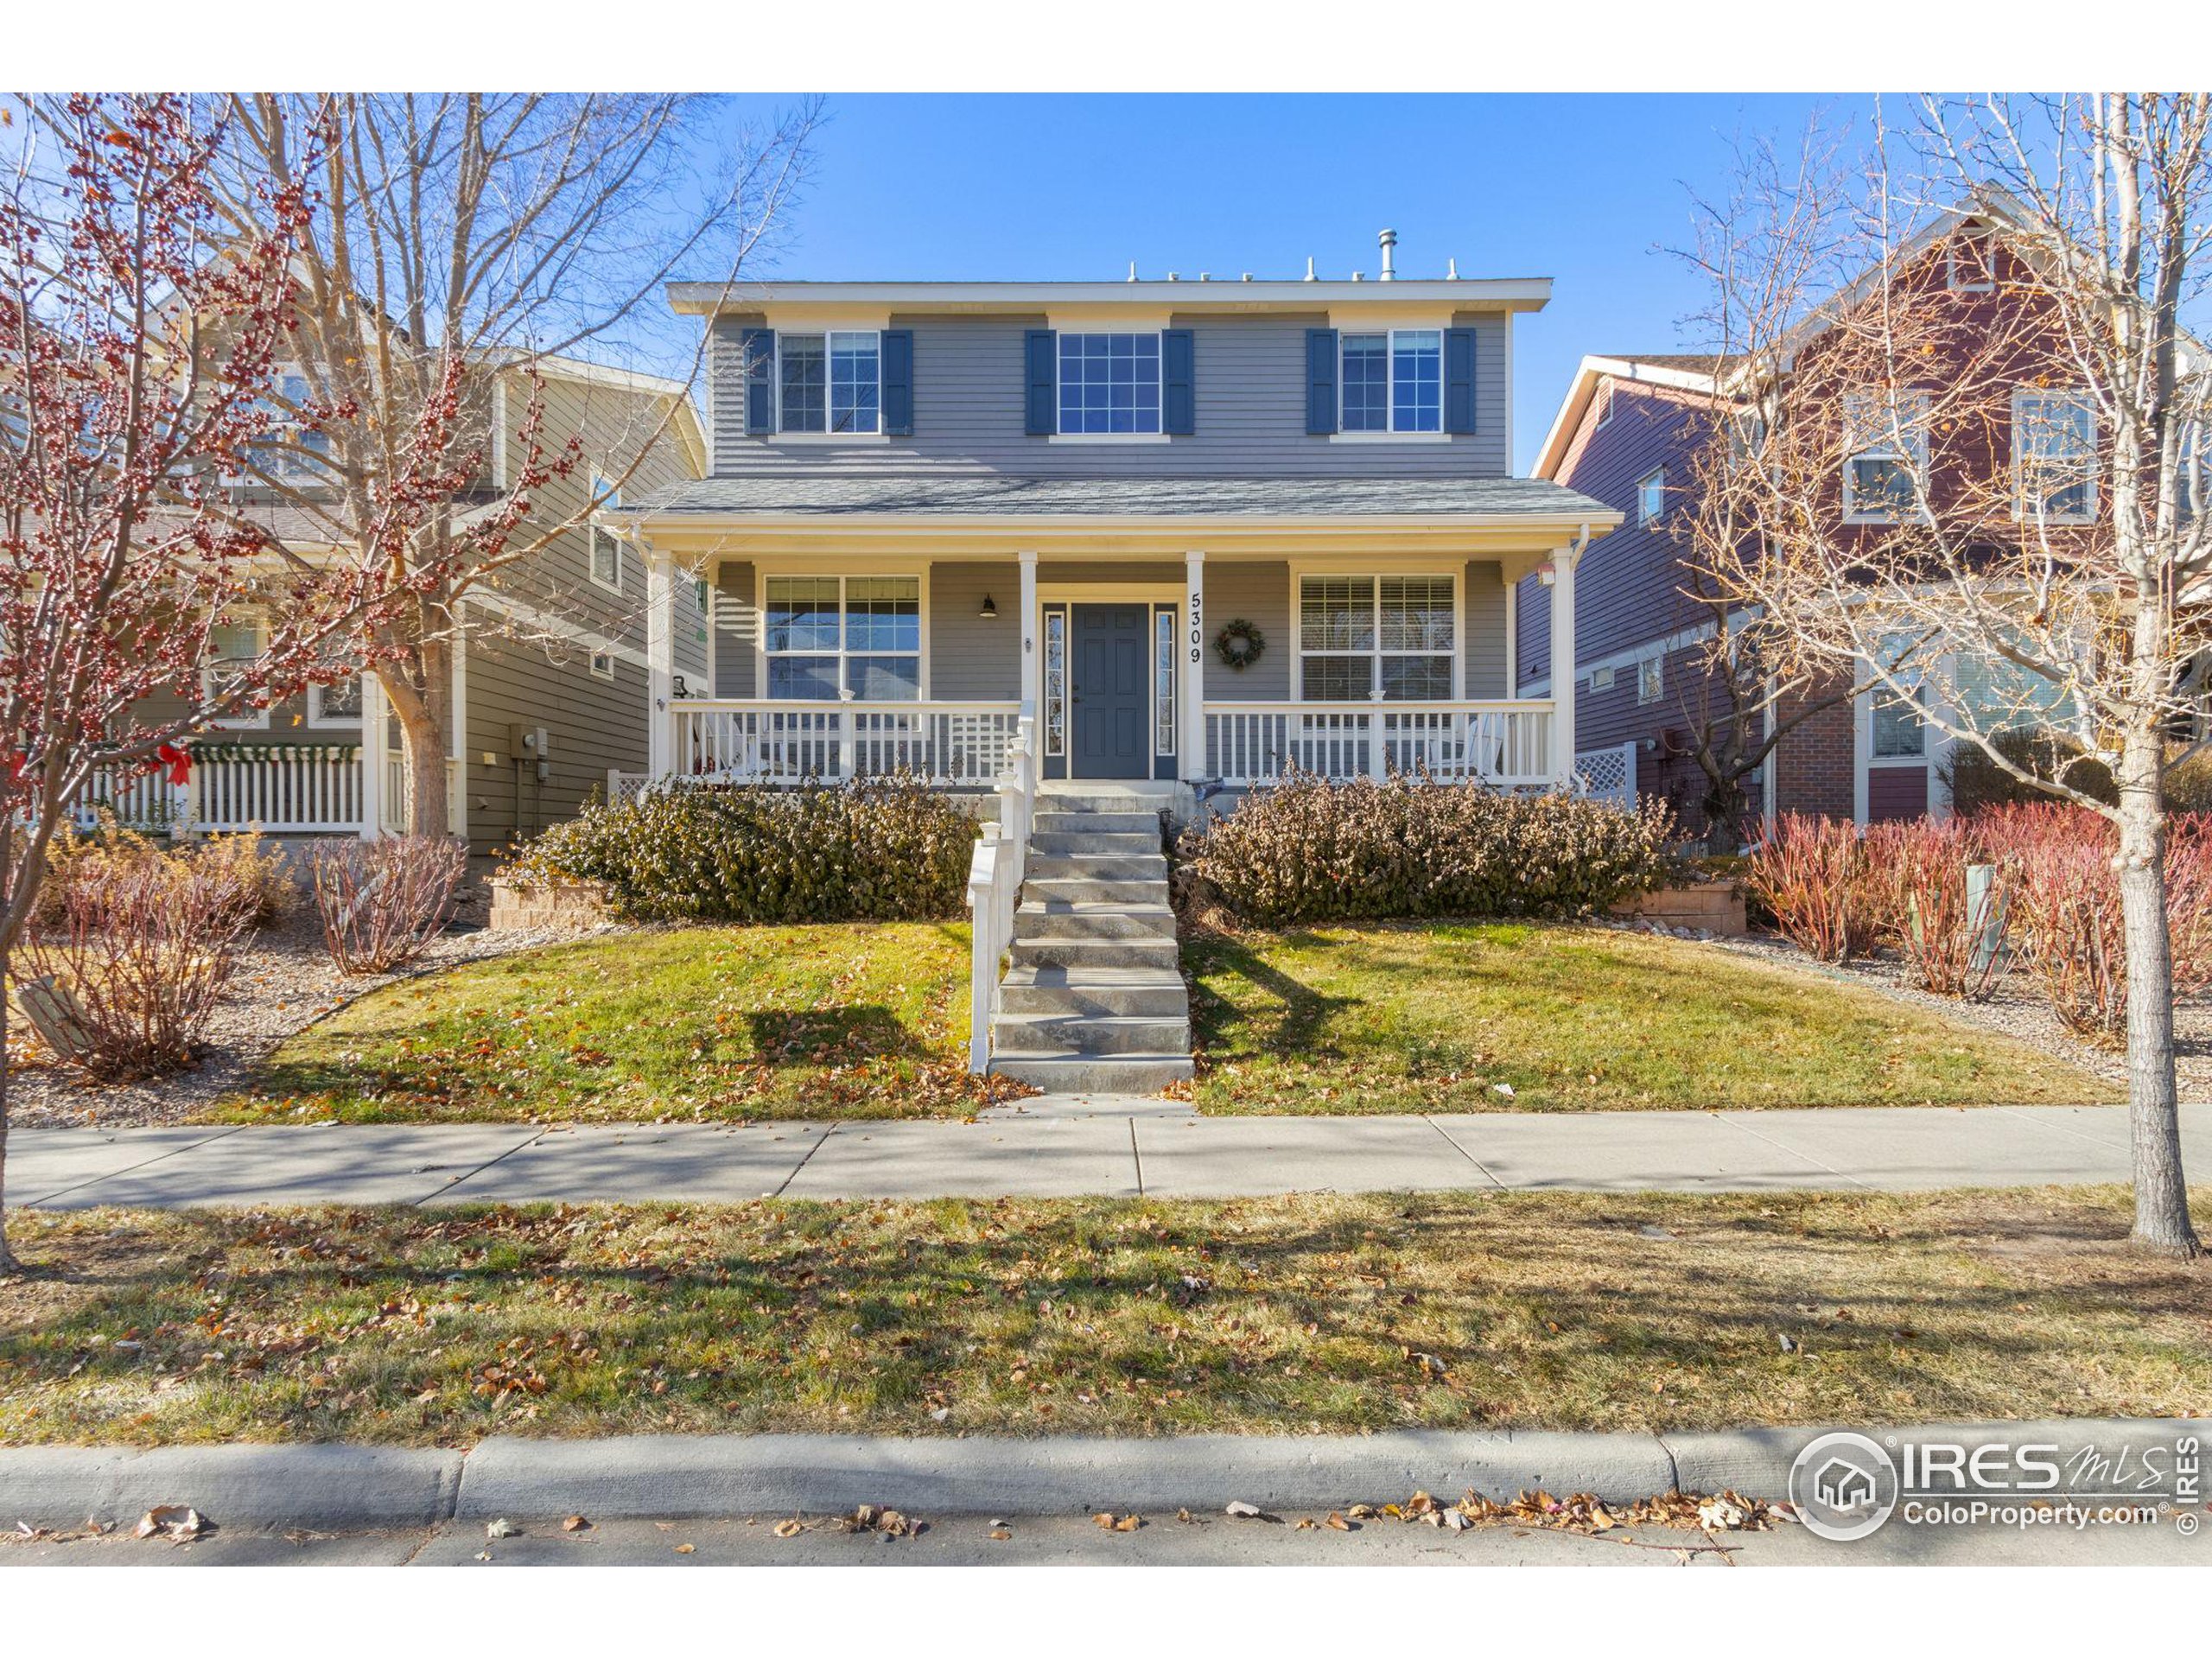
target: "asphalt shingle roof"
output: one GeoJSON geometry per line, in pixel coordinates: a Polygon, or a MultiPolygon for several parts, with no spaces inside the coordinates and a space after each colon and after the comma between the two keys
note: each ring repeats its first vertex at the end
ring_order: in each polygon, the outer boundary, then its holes
{"type": "Polygon", "coordinates": [[[753,513],[1160,517],[1426,515],[1449,516],[1611,515],[1604,504],[1549,480],[1513,478],[1038,478],[962,475],[813,474],[766,472],[687,481],[639,503],[644,514],[753,513]]]}

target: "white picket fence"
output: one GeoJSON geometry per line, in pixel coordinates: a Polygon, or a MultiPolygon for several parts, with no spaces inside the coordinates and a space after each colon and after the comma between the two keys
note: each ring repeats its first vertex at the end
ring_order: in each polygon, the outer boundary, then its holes
{"type": "Polygon", "coordinates": [[[1593,799],[1610,802],[1632,812],[1637,804],[1637,745],[1631,741],[1616,747],[1577,753],[1575,760],[1575,778],[1578,791],[1593,799]]]}

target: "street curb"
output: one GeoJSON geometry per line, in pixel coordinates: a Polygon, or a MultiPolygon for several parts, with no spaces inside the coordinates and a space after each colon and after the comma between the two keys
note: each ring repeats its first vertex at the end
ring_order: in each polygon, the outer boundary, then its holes
{"type": "Polygon", "coordinates": [[[157,1504],[188,1504],[219,1523],[266,1528],[301,1527],[357,1530],[434,1525],[453,1516],[465,1455],[460,1452],[335,1444],[179,1446],[141,1450],[116,1447],[38,1446],[0,1449],[0,1525],[66,1529],[93,1521],[129,1525],[157,1504]]]}
{"type": "Polygon", "coordinates": [[[1672,1485],[1672,1461],[1653,1435],[1415,1432],[1357,1437],[1191,1436],[1164,1440],[1055,1438],[884,1439],[855,1436],[634,1437],[582,1443],[492,1438],[472,1452],[464,1469],[457,1511],[463,1518],[518,1513],[626,1516],[842,1510],[870,1502],[927,1513],[1048,1514],[1116,1510],[1218,1509],[1238,1499],[1266,1508],[1319,1508],[1402,1499],[1419,1489],[1456,1497],[1467,1487],[1503,1497],[1535,1486],[1629,1500],[1672,1485]]]}
{"type": "MultiPolygon", "coordinates": [[[[597,1518],[843,1511],[867,1502],[926,1515],[1036,1515],[1218,1510],[1236,1500],[1274,1510],[1313,1510],[1403,1499],[1421,1489],[1450,1500],[1468,1489],[1500,1500],[1533,1488],[1623,1502],[1674,1490],[1781,1499],[1796,1452],[1827,1429],[1811,1426],[1669,1433],[1408,1431],[1357,1436],[1193,1436],[1157,1439],[765,1435],[622,1437],[563,1441],[494,1436],[468,1452],[343,1445],[249,1445],[133,1448],[48,1446],[0,1448],[0,1527],[73,1528],[89,1518],[128,1524],[156,1503],[191,1504],[221,1526],[351,1530],[432,1526],[445,1521],[584,1514],[597,1518]]],[[[2171,1441],[2199,1427],[2179,1418],[1942,1425],[1864,1431],[1877,1439],[2052,1444],[2063,1460],[2092,1447],[2105,1457],[2171,1441]]]]}

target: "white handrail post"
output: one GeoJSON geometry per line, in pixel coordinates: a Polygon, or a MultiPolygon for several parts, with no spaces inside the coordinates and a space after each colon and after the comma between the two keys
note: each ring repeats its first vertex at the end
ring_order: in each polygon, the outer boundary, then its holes
{"type": "Polygon", "coordinates": [[[364,841],[375,840],[382,832],[385,779],[384,761],[387,721],[385,693],[375,670],[367,668],[361,675],[361,766],[359,837],[364,841]]]}
{"type": "Polygon", "coordinates": [[[987,1071],[990,1055],[990,1027],[996,991],[999,915],[996,891],[998,843],[995,826],[987,826],[971,856],[967,896],[971,918],[971,957],[969,1071],[978,1075],[987,1071]]]}

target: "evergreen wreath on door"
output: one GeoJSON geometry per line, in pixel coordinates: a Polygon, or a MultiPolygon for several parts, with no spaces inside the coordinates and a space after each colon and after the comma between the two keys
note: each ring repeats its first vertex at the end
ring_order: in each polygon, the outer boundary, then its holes
{"type": "Polygon", "coordinates": [[[1256,662],[1264,652],[1266,643],[1262,632],[1249,620],[1239,618],[1230,621],[1216,633],[1213,645],[1217,656],[1230,669],[1241,671],[1256,662]]]}

